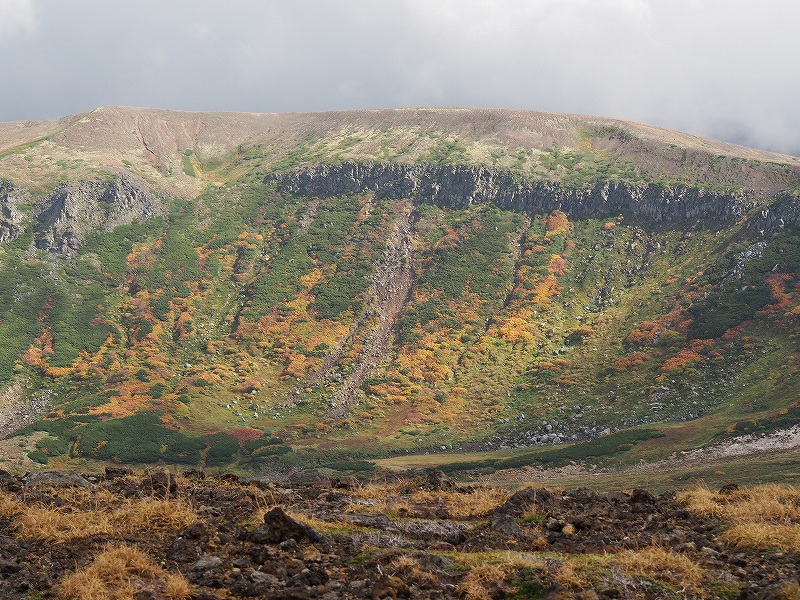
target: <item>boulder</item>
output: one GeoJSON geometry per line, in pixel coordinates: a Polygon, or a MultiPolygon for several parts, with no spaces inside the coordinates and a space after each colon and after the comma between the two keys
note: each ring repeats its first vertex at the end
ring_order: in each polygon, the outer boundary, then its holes
{"type": "Polygon", "coordinates": [[[298,521],[287,515],[281,507],[275,507],[264,516],[264,524],[257,529],[251,534],[250,539],[253,543],[270,544],[277,544],[290,539],[297,541],[305,540],[324,543],[326,541],[324,536],[312,527],[298,521]]]}

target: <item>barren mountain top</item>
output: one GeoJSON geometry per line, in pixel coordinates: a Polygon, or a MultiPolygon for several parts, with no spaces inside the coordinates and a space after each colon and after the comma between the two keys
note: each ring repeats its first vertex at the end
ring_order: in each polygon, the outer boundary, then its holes
{"type": "Polygon", "coordinates": [[[188,149],[203,163],[235,162],[235,153],[257,146],[266,147],[265,162],[274,162],[305,145],[328,152],[337,150],[341,158],[378,160],[386,158],[403,162],[421,159],[437,140],[464,145],[466,162],[491,165],[499,153],[584,152],[589,150],[609,160],[636,163],[655,178],[675,176],[693,156],[700,176],[715,179],[714,169],[708,166],[715,161],[747,161],[748,167],[738,166],[738,178],[757,189],[772,183],[762,191],[774,191],[776,166],[791,173],[787,180],[795,179],[800,171],[800,158],[752,149],[658,127],[610,118],[502,109],[426,108],[338,111],[315,113],[270,113],[194,112],[111,106],[53,121],[0,123],[0,172],[24,184],[41,183],[47,161],[68,161],[76,176],[88,172],[134,170],[173,193],[195,195],[217,176],[188,178],[181,167],[188,149]],[[765,179],[761,173],[765,163],[771,166],[765,179]]]}

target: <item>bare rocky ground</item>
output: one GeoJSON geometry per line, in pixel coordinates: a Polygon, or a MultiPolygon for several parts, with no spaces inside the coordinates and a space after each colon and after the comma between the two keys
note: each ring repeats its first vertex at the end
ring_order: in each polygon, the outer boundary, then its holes
{"type": "MultiPolygon", "coordinates": [[[[642,489],[627,493],[527,488],[511,493],[479,485],[459,486],[438,471],[416,479],[367,484],[348,478],[285,486],[193,471],[176,476],[163,470],[140,473],[110,468],[98,476],[56,471],[18,476],[0,472],[0,596],[9,600],[60,597],[209,600],[227,598],[325,599],[348,598],[682,598],[686,597],[779,598],[799,589],[800,556],[793,552],[732,547],[724,538],[725,521],[698,515],[672,493],[655,496],[642,489]],[[67,594],[60,585],[74,573],[89,572],[108,549],[122,544],[144,551],[160,573],[181,574],[188,583],[182,592],[163,583],[153,571],[122,564],[127,592],[102,596],[100,588],[86,596],[67,594]],[[133,516],[118,517],[124,505],[132,516],[134,506],[160,507],[137,526],[133,516]],[[116,525],[106,529],[96,527],[110,515],[117,515],[116,525]]],[[[732,486],[712,497],[722,506],[747,493],[732,486]]]]}

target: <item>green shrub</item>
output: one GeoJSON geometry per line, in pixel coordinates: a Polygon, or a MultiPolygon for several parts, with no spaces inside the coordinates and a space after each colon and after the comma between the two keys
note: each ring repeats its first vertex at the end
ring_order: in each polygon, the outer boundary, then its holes
{"type": "Polygon", "coordinates": [[[206,466],[222,466],[231,462],[239,450],[239,444],[236,437],[226,432],[220,432],[207,437],[207,441],[210,446],[207,452],[205,462],[206,466]]]}

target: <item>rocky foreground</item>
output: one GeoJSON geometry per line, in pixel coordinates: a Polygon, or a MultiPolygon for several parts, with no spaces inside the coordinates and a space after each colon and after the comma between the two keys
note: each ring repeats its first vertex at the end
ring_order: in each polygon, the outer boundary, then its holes
{"type": "Polygon", "coordinates": [[[161,470],[140,473],[110,468],[98,476],[59,472],[16,476],[0,471],[0,597],[7,599],[58,598],[130,598],[134,600],[252,598],[295,599],[382,598],[794,598],[800,595],[797,515],[800,492],[785,486],[745,489],[729,486],[717,492],[707,490],[654,496],[642,489],[630,493],[526,488],[513,493],[490,487],[457,485],[438,471],[424,478],[367,484],[351,478],[288,486],[194,472],[177,475],[161,470]]]}

